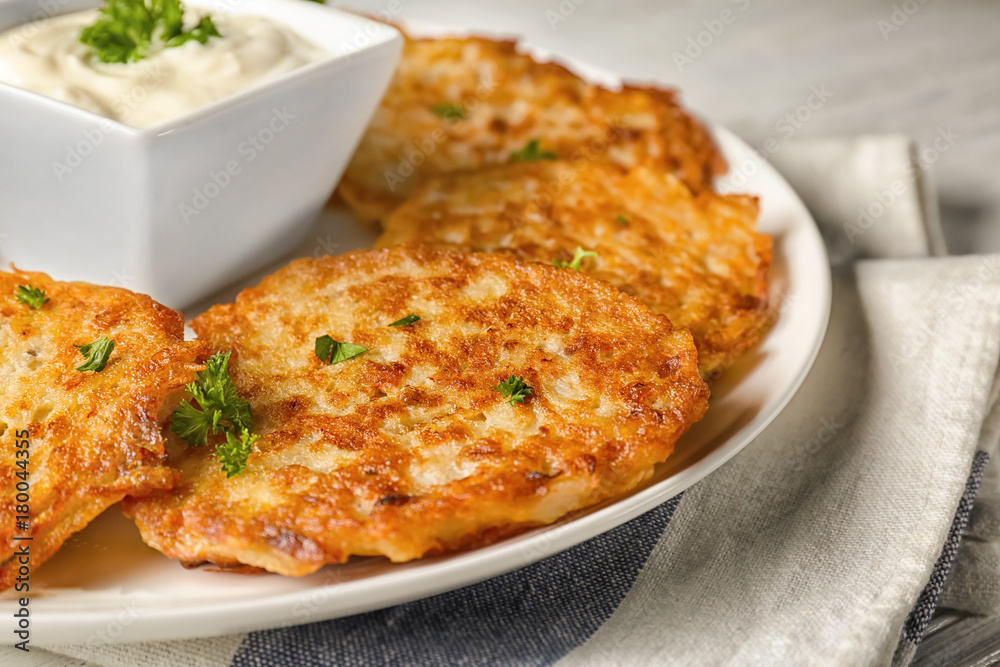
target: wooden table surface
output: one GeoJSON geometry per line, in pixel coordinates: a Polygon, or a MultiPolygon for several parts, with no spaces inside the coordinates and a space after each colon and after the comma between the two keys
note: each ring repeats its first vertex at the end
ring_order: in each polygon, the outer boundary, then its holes
{"type": "Polygon", "coordinates": [[[531,42],[641,80],[653,80],[678,86],[687,104],[704,116],[731,129],[757,148],[769,137],[781,139],[899,132],[929,143],[941,132],[957,135],[952,146],[933,164],[950,250],[955,253],[1000,251],[1000,2],[989,0],[840,0],[833,2],[778,0],[723,0],[676,2],[657,0],[349,0],[336,5],[528,38],[531,42]],[[784,119],[815,92],[821,90],[826,100],[806,121],[792,126],[784,119]]]}
{"type": "MultiPolygon", "coordinates": [[[[524,37],[534,44],[603,67],[638,80],[651,80],[679,87],[688,106],[705,117],[730,128],[759,150],[765,141],[900,132],[928,145],[943,133],[954,140],[932,166],[941,204],[946,238],[951,253],[1000,252],[1000,2],[989,0],[841,0],[834,2],[779,0],[724,0],[673,2],[658,0],[351,0],[337,4],[371,12],[387,11],[398,17],[524,37]],[[786,119],[812,95],[815,109],[801,122],[786,119]]],[[[1000,618],[975,617],[943,611],[935,619],[913,665],[983,666],[1000,663],[1000,618]]]]}

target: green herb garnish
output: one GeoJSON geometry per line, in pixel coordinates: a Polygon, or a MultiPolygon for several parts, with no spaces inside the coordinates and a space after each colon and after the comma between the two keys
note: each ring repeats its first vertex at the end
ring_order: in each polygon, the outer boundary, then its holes
{"type": "Polygon", "coordinates": [[[540,139],[532,139],[524,148],[511,154],[510,159],[513,162],[532,162],[544,160],[557,160],[557,154],[553,151],[540,149],[540,139]]]}
{"type": "Polygon", "coordinates": [[[247,431],[243,431],[238,437],[229,431],[225,433],[226,443],[220,443],[216,448],[214,454],[221,462],[222,468],[228,478],[238,475],[246,468],[249,455],[252,451],[253,444],[258,440],[259,436],[252,435],[247,431]]]}
{"type": "Polygon", "coordinates": [[[505,399],[513,406],[515,402],[519,403],[523,403],[526,397],[532,393],[532,388],[524,380],[523,376],[515,376],[511,375],[508,379],[493,387],[505,399]]]}
{"type": "Polygon", "coordinates": [[[628,224],[628,220],[627,219],[624,215],[620,214],[616,217],[616,220],[617,224],[622,225],[624,225],[623,226],[628,224]]]}
{"type": "Polygon", "coordinates": [[[171,47],[180,46],[192,40],[204,44],[212,37],[220,36],[211,16],[203,16],[191,30],[184,30],[184,10],[179,0],[106,0],[95,22],[81,30],[79,40],[92,48],[97,58],[103,63],[127,63],[136,62],[146,57],[154,46],[171,47]]]}
{"type": "Polygon", "coordinates": [[[404,326],[409,326],[422,319],[414,314],[411,314],[387,325],[391,327],[404,326]]]}
{"type": "Polygon", "coordinates": [[[438,117],[443,119],[455,121],[466,119],[468,115],[467,111],[461,104],[451,103],[442,103],[438,104],[434,104],[430,106],[431,111],[438,117]]]}
{"type": "Polygon", "coordinates": [[[206,369],[197,373],[197,380],[186,385],[186,389],[197,402],[197,407],[190,401],[183,402],[174,411],[171,418],[171,430],[185,440],[189,446],[202,446],[207,444],[209,435],[220,432],[243,433],[250,430],[252,414],[249,402],[238,395],[235,387],[228,373],[228,364],[231,352],[214,354],[206,363],[206,369]]]}
{"type": "Polygon", "coordinates": [[[573,258],[570,262],[560,261],[553,261],[552,264],[558,267],[570,268],[579,272],[582,260],[587,257],[598,257],[597,253],[593,251],[584,251],[579,245],[575,250],[573,258]]]}
{"type": "Polygon", "coordinates": [[[25,304],[35,309],[39,309],[45,303],[49,300],[45,295],[45,290],[28,285],[18,285],[16,292],[16,299],[18,303],[25,304]]]}
{"type": "Polygon", "coordinates": [[[92,343],[81,345],[74,345],[80,352],[86,360],[81,366],[77,367],[77,371],[92,371],[99,372],[104,369],[115,346],[115,342],[111,340],[104,334],[102,337],[92,343]]]}
{"type": "Polygon", "coordinates": [[[185,440],[190,447],[207,445],[209,434],[225,432],[226,442],[217,444],[214,453],[220,460],[228,478],[237,475],[245,469],[247,459],[258,436],[250,434],[252,411],[249,402],[237,394],[236,389],[228,373],[228,364],[231,351],[214,354],[205,364],[207,369],[197,372],[197,380],[186,385],[186,389],[197,402],[197,407],[190,401],[182,402],[174,411],[171,418],[171,430],[185,440]]]}
{"type": "Polygon", "coordinates": [[[315,353],[317,357],[326,363],[330,364],[334,364],[349,360],[367,351],[367,348],[350,343],[337,341],[328,335],[324,335],[315,339],[315,353]]]}

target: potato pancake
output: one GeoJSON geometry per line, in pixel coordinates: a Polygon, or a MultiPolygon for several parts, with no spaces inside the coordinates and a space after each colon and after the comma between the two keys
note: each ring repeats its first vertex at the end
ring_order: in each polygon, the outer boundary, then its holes
{"type": "Polygon", "coordinates": [[[598,254],[580,261],[580,271],[611,283],[665,315],[678,327],[692,331],[703,375],[711,378],[730,366],[737,357],[764,334],[773,315],[768,309],[768,273],[771,257],[771,238],[756,231],[757,201],[753,196],[737,195],[693,194],[675,177],[642,167],[626,173],[607,164],[542,161],[497,167],[474,172],[444,176],[427,183],[384,221],[385,232],[375,245],[379,248],[402,243],[455,244],[477,251],[510,251],[522,259],[547,263],[571,261],[576,247],[598,254]]]}
{"type": "Polygon", "coordinates": [[[449,549],[480,546],[632,489],[672,452],[675,440],[706,410],[708,390],[698,373],[691,336],[612,286],[572,270],[520,262],[509,256],[406,247],[295,261],[241,293],[235,303],[215,306],[192,322],[195,330],[217,350],[231,350],[230,377],[253,408],[253,432],[259,436],[243,473],[228,479],[208,447],[190,447],[175,439],[167,441],[171,464],[182,469],[182,482],[172,491],[125,502],[126,513],[134,517],[147,544],[186,563],[210,562],[225,567],[250,566],[289,575],[302,575],[355,555],[384,555],[396,563],[449,549]],[[366,349],[344,360],[317,357],[316,340],[325,336],[366,349]],[[522,378],[531,391],[511,394],[511,376],[522,378]]]}
{"type": "Polygon", "coordinates": [[[173,486],[177,472],[164,466],[165,453],[157,420],[162,403],[169,394],[188,382],[200,365],[195,361],[208,350],[204,342],[183,342],[183,317],[146,297],[123,289],[54,281],[43,273],[0,272],[0,469],[0,590],[15,585],[19,568],[18,549],[28,545],[32,570],[53,554],[68,537],[127,494],[140,494],[173,486]],[[89,360],[77,347],[106,337],[115,343],[102,370],[77,370],[89,360]]]}
{"type": "Polygon", "coordinates": [[[681,107],[673,90],[627,85],[617,92],[587,82],[556,63],[540,63],[518,50],[515,42],[475,38],[407,39],[397,72],[338,188],[342,198],[361,219],[380,219],[424,181],[439,174],[505,163],[535,139],[540,151],[551,151],[563,159],[603,160],[628,168],[645,165],[674,173],[696,192],[711,189],[712,179],[726,170],[725,162],[705,128],[681,107]]]}

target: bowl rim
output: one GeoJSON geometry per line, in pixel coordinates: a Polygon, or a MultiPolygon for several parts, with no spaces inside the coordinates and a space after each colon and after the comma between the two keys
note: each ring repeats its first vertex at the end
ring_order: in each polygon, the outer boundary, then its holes
{"type": "MultiPolygon", "coordinates": [[[[185,6],[219,11],[224,14],[257,15],[283,24],[328,53],[325,57],[266,81],[257,84],[154,125],[140,128],[15,85],[0,81],[0,96],[17,98],[81,120],[109,126],[115,131],[134,136],[138,139],[163,135],[203,121],[215,115],[247,103],[280,87],[374,57],[384,50],[402,47],[403,37],[399,30],[389,24],[370,17],[322,4],[300,0],[239,0],[235,2],[223,0],[183,0],[185,6]],[[375,36],[365,31],[370,39],[367,43],[337,52],[308,38],[297,27],[308,21],[354,25],[361,30],[373,23],[380,27],[375,36]],[[291,8],[289,12],[279,14],[282,8],[291,8]]],[[[58,10],[50,14],[25,20],[0,29],[0,35],[35,21],[40,21],[101,6],[103,0],[68,0],[60,3],[58,10]]],[[[22,6],[38,8],[37,0],[8,0],[5,4],[11,7],[22,6]]]]}

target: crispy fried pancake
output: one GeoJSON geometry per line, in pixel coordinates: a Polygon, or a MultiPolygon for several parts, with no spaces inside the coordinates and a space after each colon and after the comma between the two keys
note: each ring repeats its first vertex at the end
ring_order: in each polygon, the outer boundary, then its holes
{"type": "Polygon", "coordinates": [[[0,456],[0,564],[0,590],[14,584],[19,565],[13,555],[19,545],[30,544],[31,568],[37,568],[72,534],[125,495],[171,487],[177,472],[163,466],[165,454],[156,418],[164,398],[187,381],[199,367],[195,359],[208,350],[203,342],[183,342],[183,317],[144,296],[121,289],[78,283],[57,282],[42,273],[15,272],[0,272],[0,456]],[[85,360],[74,344],[88,344],[106,334],[116,344],[103,371],[76,371],[85,360]],[[16,515],[24,515],[17,500],[18,485],[28,470],[30,531],[16,530],[16,515]],[[29,284],[44,289],[49,301],[36,310],[16,300],[17,286],[29,284]],[[18,448],[26,430],[31,448],[18,448]],[[31,542],[13,540],[16,535],[32,537],[31,542]],[[30,452],[26,465],[17,465],[26,461],[21,451],[30,452]]]}
{"type": "Polygon", "coordinates": [[[535,138],[540,140],[541,149],[554,151],[563,159],[605,160],[626,168],[645,165],[673,172],[695,191],[710,190],[713,177],[725,171],[726,165],[705,128],[679,105],[675,91],[650,87],[626,86],[617,93],[586,82],[556,63],[540,63],[517,51],[515,42],[477,38],[453,39],[408,39],[395,76],[339,186],[340,195],[358,216],[367,219],[381,218],[428,178],[444,173],[504,163],[535,138]],[[466,118],[448,117],[448,111],[434,105],[461,104],[466,118]]]}
{"type": "Polygon", "coordinates": [[[769,325],[768,298],[768,270],[771,258],[771,238],[756,231],[757,201],[753,196],[703,194],[695,197],[674,177],[643,168],[626,173],[610,165],[545,161],[504,166],[437,178],[418,191],[384,221],[385,233],[376,244],[379,248],[401,243],[456,244],[480,251],[510,250],[520,258],[547,263],[571,260],[576,247],[597,252],[599,257],[583,259],[581,271],[613,284],[668,317],[675,326],[691,330],[699,353],[699,367],[708,378],[727,368],[749,346],[758,340],[769,325]]]}
{"type": "Polygon", "coordinates": [[[261,436],[242,475],[227,480],[209,449],[168,442],[171,462],[183,471],[183,482],[173,491],[125,503],[148,544],[181,561],[250,566],[298,576],[355,555],[383,555],[400,562],[443,550],[484,544],[633,488],[672,452],[675,440],[705,412],[708,390],[698,373],[692,338],[633,298],[573,270],[520,262],[506,255],[456,253],[409,247],[295,261],[238,296],[236,303],[215,306],[192,322],[195,330],[217,350],[231,349],[230,373],[238,389],[253,405],[253,431],[261,436]],[[314,340],[323,335],[368,348],[366,353],[335,365],[324,364],[314,352],[314,340]],[[524,403],[508,404],[494,387],[512,375],[522,376],[534,390],[524,403]],[[387,326],[412,313],[422,318],[410,326],[387,326]]]}

